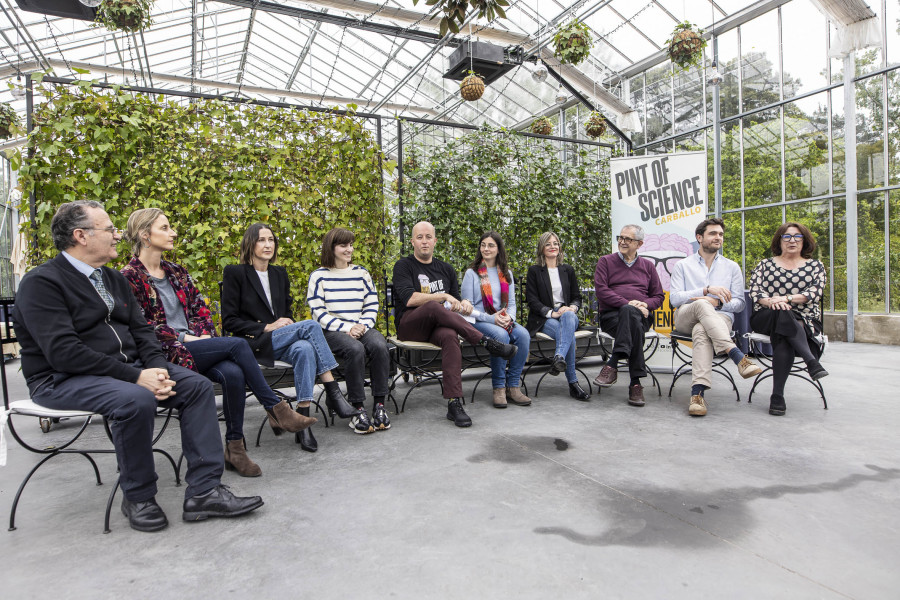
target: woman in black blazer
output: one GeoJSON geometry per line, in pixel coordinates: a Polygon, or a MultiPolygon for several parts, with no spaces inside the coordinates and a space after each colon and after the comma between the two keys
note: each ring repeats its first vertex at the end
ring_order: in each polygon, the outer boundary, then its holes
{"type": "Polygon", "coordinates": [[[563,254],[558,236],[552,232],[545,232],[539,238],[536,255],[538,264],[530,267],[527,274],[525,293],[529,311],[527,328],[532,336],[541,331],[556,341],[555,353],[549,373],[554,376],[565,370],[571,397],[585,402],[591,396],[579,386],[575,365],[575,343],[574,334],[579,325],[577,313],[581,307],[582,299],[574,269],[570,266],[562,263],[563,254]]]}
{"type": "MultiPolygon", "coordinates": [[[[358,411],[347,402],[331,372],[337,363],[325,339],[320,325],[313,320],[293,321],[289,278],[284,268],[270,263],[277,259],[278,241],[269,225],[258,223],[247,229],[242,240],[240,258],[242,264],[226,266],[224,270],[222,297],[223,328],[230,333],[246,338],[261,364],[272,367],[276,358],[293,364],[298,413],[309,417],[309,407],[313,397],[315,379],[318,375],[325,389],[327,406],[341,418],[350,418],[358,415],[358,411]]],[[[296,438],[304,450],[315,452],[318,446],[310,427],[297,434],[296,438]]]]}

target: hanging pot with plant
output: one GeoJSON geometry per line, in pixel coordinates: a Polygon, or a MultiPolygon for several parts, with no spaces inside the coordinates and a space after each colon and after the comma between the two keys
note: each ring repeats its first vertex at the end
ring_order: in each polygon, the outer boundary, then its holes
{"type": "MultiPolygon", "coordinates": [[[[443,36],[447,34],[448,30],[458,34],[469,15],[469,4],[472,8],[472,13],[477,12],[479,17],[488,21],[492,21],[496,18],[507,18],[503,7],[509,6],[509,0],[427,0],[426,5],[431,6],[436,4],[445,15],[441,20],[439,25],[440,35],[443,36]]],[[[417,4],[419,0],[413,0],[413,5],[417,4]]]]}
{"type": "Polygon", "coordinates": [[[699,66],[702,61],[703,51],[707,46],[707,41],[701,35],[705,32],[687,21],[677,24],[669,40],[666,41],[669,57],[673,63],[679,66],[682,70],[687,71],[692,66],[699,66]]]}
{"type": "Polygon", "coordinates": [[[467,75],[462,81],[460,85],[460,92],[463,99],[467,101],[475,101],[481,98],[485,89],[485,85],[483,79],[473,71],[469,70],[467,75]]]}
{"type": "Polygon", "coordinates": [[[532,123],[530,128],[532,133],[542,135],[550,135],[553,129],[552,121],[548,117],[544,116],[538,118],[534,121],[532,123]]]}
{"type": "Polygon", "coordinates": [[[607,129],[607,122],[603,115],[599,112],[593,110],[584,124],[584,128],[587,135],[592,138],[598,138],[605,134],[607,129]]]}
{"type": "Polygon", "coordinates": [[[559,28],[553,38],[554,50],[555,55],[562,64],[578,65],[588,57],[593,43],[589,28],[583,23],[576,19],[566,25],[559,28]]]}
{"type": "Polygon", "coordinates": [[[112,31],[120,30],[126,32],[136,32],[148,28],[151,24],[150,14],[152,0],[103,0],[98,9],[96,20],[112,31]]]}
{"type": "Polygon", "coordinates": [[[4,103],[0,105],[0,139],[8,139],[14,135],[21,132],[21,125],[17,114],[10,104],[4,103]]]}

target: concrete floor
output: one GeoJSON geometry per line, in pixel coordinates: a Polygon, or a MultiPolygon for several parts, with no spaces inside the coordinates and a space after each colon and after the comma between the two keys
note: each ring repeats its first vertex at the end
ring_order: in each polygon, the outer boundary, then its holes
{"type": "MultiPolygon", "coordinates": [[[[180,521],[182,492],[161,460],[159,501],[172,521],[168,529],[155,535],[131,531],[115,504],[112,534],[101,534],[103,511],[110,485],[93,486],[88,463],[76,455],[52,461],[29,484],[19,508],[16,532],[0,532],[3,599],[60,598],[68,599],[241,597],[268,598],[622,598],[898,598],[900,543],[900,402],[900,347],[832,343],[822,362],[832,374],[824,380],[830,408],[826,411],[810,385],[795,380],[788,383],[786,417],[767,415],[769,383],[752,404],[737,403],[723,384],[707,394],[711,412],[703,419],[687,417],[688,378],[679,380],[672,401],[649,394],[646,408],[628,407],[624,382],[583,404],[569,398],[562,378],[547,378],[533,406],[494,410],[484,384],[469,411],[475,426],[461,431],[445,419],[445,406],[435,386],[416,391],[390,431],[364,436],[354,435],[344,422],[329,430],[317,424],[318,454],[303,453],[291,438],[264,433],[262,447],[250,451],[265,473],[252,481],[227,472],[224,479],[236,492],[263,495],[266,505],[247,518],[192,523],[180,521]]],[[[8,465],[0,471],[0,514],[6,519],[19,481],[37,460],[11,441],[8,465]]],[[[30,440],[56,440],[64,425],[47,435],[29,423],[23,428],[30,440]]],[[[97,457],[105,483],[116,479],[112,455],[97,457]]],[[[263,412],[257,404],[247,409],[247,433],[254,432],[263,412]]],[[[178,455],[178,432],[170,429],[161,445],[178,455]]],[[[101,425],[92,425],[88,441],[105,444],[101,425]]],[[[745,398],[749,383],[738,382],[745,398]]]]}

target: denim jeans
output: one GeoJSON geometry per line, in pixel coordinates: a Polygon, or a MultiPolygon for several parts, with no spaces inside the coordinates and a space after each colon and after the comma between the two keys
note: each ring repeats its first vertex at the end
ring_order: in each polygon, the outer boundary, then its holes
{"type": "Polygon", "coordinates": [[[473,326],[486,336],[503,343],[511,343],[517,346],[517,352],[509,362],[507,370],[507,361],[503,358],[492,356],[490,360],[492,375],[492,386],[494,389],[508,387],[512,388],[519,387],[522,370],[529,354],[530,338],[529,331],[516,322],[511,333],[500,327],[488,322],[476,321],[473,326]]]}
{"type": "Polygon", "coordinates": [[[246,399],[244,386],[248,385],[257,399],[265,408],[269,409],[276,405],[279,401],[265,379],[246,339],[233,337],[216,337],[186,342],[185,347],[192,355],[199,372],[222,386],[223,396],[223,410],[226,427],[226,440],[238,440],[243,438],[243,424],[246,399]]]}
{"type": "Polygon", "coordinates": [[[312,401],[315,381],[316,376],[335,368],[337,363],[324,337],[321,326],[316,321],[306,320],[291,324],[273,331],[272,336],[273,355],[276,360],[283,360],[292,364],[297,401],[312,401]]]}
{"type": "Polygon", "coordinates": [[[566,362],[566,378],[569,383],[574,383],[578,381],[575,365],[575,355],[576,347],[574,334],[578,327],[578,318],[575,312],[564,312],[559,318],[548,318],[541,330],[556,341],[555,355],[563,356],[566,362]]]}

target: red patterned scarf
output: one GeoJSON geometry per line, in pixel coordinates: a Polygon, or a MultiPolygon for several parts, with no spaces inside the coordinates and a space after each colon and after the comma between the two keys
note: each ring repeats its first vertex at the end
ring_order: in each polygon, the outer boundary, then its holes
{"type": "MultiPolygon", "coordinates": [[[[480,284],[484,311],[488,314],[495,314],[497,311],[494,307],[494,302],[491,283],[488,274],[488,268],[482,262],[477,271],[480,278],[480,284]]],[[[508,306],[509,294],[509,284],[504,273],[498,267],[498,277],[500,284],[500,298],[501,310],[505,310],[508,306]]],[[[507,330],[511,331],[513,326],[511,322],[507,330]]]]}

